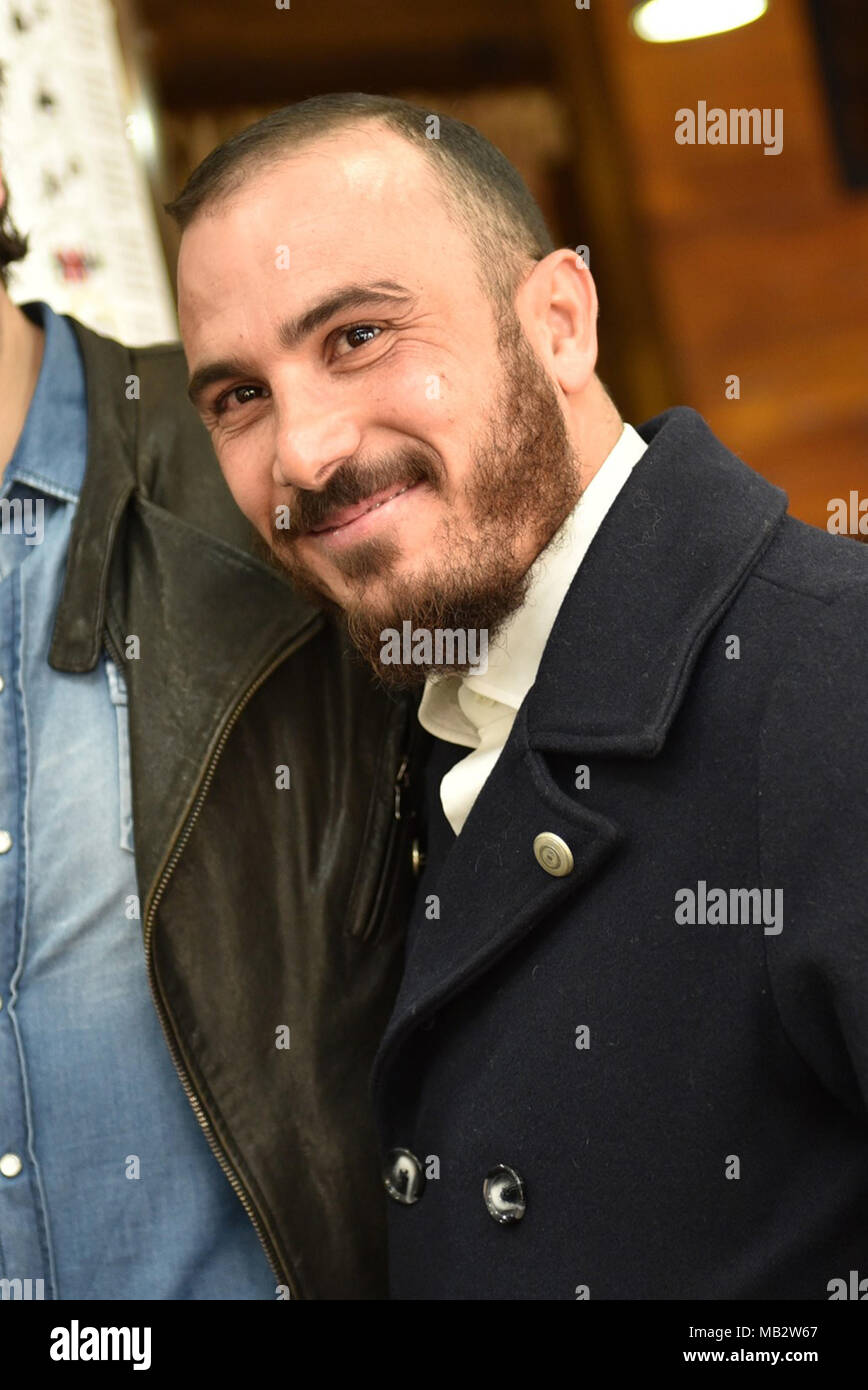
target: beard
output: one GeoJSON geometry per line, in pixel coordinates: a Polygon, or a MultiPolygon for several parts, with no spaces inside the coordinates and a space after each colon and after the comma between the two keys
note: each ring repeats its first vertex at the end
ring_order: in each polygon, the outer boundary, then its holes
{"type": "Polygon", "coordinates": [[[338,604],[324,582],[297,556],[294,535],[273,527],[269,558],[287,574],[301,597],[330,613],[345,629],[356,650],[384,685],[401,690],[421,686],[431,674],[467,674],[471,665],[412,659],[412,664],[386,664],[382,658],[385,630],[400,631],[408,621],[416,632],[449,631],[483,634],[488,645],[526,598],[533,561],[548,544],[581,496],[580,461],[571,443],[555,389],[528,342],[515,314],[501,320],[498,337],[502,367],[499,389],[475,441],[470,471],[451,500],[447,472],[437,452],[419,443],[362,467],[347,462],[336,469],[321,492],[297,490],[292,527],[299,534],[322,524],[333,510],[360,502],[382,489],[420,482],[443,498],[449,510],[437,525],[429,547],[412,574],[396,573],[404,552],[400,542],[390,535],[372,537],[329,557],[351,590],[351,598],[338,604]],[[375,601],[370,591],[375,580],[382,596],[375,601]]]}

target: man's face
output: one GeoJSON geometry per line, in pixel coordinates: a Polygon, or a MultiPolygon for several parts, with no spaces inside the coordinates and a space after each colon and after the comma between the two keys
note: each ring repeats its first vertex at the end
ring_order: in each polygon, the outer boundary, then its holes
{"type": "MultiPolygon", "coordinates": [[[[394,134],[366,128],[321,140],[275,167],[251,176],[229,202],[199,216],[183,234],[178,273],[180,324],[191,374],[191,393],[209,432],[233,497],[303,594],[343,613],[354,641],[375,666],[383,628],[485,628],[490,638],[525,593],[527,569],[578,499],[579,471],[556,392],[513,316],[500,321],[479,282],[471,243],[446,215],[436,179],[416,151],[394,134]]],[[[379,670],[382,677],[412,685],[431,668],[379,670]]]]}

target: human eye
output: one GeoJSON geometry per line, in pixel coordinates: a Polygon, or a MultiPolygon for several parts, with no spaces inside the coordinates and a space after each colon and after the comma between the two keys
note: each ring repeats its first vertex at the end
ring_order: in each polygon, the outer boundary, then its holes
{"type": "Polygon", "coordinates": [[[359,323],[337,331],[334,337],[337,356],[344,356],[378,337],[382,331],[381,327],[368,323],[359,323]],[[341,351],[339,345],[343,342],[349,345],[347,351],[341,351]]]}
{"type": "Polygon", "coordinates": [[[265,394],[264,388],[245,384],[234,387],[220,395],[216,400],[212,408],[215,416],[223,416],[229,413],[235,413],[239,409],[253,400],[261,397],[265,394]]]}

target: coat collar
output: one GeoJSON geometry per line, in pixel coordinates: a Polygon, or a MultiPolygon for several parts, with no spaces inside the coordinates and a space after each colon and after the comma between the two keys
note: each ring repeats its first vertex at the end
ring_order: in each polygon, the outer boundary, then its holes
{"type": "Polygon", "coordinates": [[[723,446],[696,412],[683,407],[670,410],[639,428],[648,448],[606,517],[573,582],[557,618],[526,705],[528,743],[539,750],[653,756],[661,750],[704,640],[779,527],[787,507],[786,495],[741,462],[723,446]]]}
{"type": "Polygon", "coordinates": [[[49,661],[55,669],[81,673],[94,667],[101,649],[109,564],[118,523],[134,487],[136,413],[125,396],[125,383],[133,371],[131,350],[70,320],[84,360],[87,401],[88,448],[86,468],[70,538],[64,587],[55,622],[49,661]]]}
{"type": "Polygon", "coordinates": [[[405,1038],[592,881],[622,843],[625,831],[593,807],[591,791],[573,799],[558,787],[549,766],[548,753],[605,754],[652,757],[660,752],[705,640],[783,521],[787,497],[728,452],[693,410],[678,407],[651,421],[639,431],[649,446],[602,523],[560,609],[533,686],[517,716],[509,739],[432,887],[440,900],[436,930],[425,921],[412,933],[399,995],[373,1065],[372,1084],[376,1106],[383,1106],[386,1078],[405,1038]],[[554,832],[570,847],[575,865],[568,875],[551,878],[536,861],[532,844],[538,832],[554,832]]]}

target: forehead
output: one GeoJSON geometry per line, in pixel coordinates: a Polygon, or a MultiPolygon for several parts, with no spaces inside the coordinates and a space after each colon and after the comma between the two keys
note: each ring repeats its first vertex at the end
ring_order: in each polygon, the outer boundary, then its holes
{"type": "Polygon", "coordinates": [[[471,243],[447,215],[441,184],[422,153],[392,132],[364,128],[321,139],[281,162],[250,175],[231,198],[196,217],[183,234],[178,266],[179,308],[183,325],[198,320],[203,313],[211,319],[218,304],[273,290],[279,274],[281,307],[306,301],[338,283],[369,278],[391,278],[411,285],[416,290],[469,277],[473,270],[471,243]]]}

